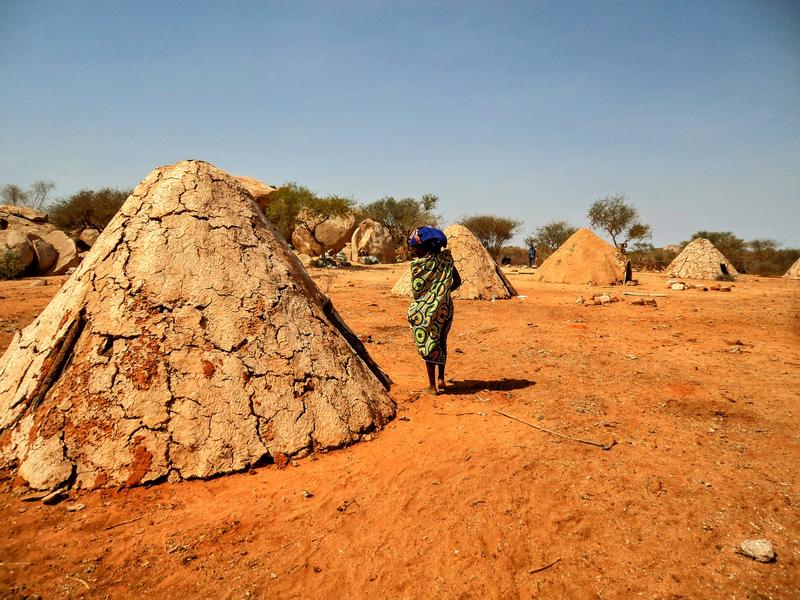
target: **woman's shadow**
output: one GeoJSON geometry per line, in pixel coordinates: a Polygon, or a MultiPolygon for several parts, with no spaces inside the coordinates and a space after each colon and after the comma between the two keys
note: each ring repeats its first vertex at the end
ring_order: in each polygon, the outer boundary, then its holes
{"type": "Polygon", "coordinates": [[[525,379],[508,379],[504,378],[496,380],[454,380],[448,383],[443,393],[451,395],[469,395],[481,391],[509,391],[527,388],[536,385],[536,381],[525,379]]]}

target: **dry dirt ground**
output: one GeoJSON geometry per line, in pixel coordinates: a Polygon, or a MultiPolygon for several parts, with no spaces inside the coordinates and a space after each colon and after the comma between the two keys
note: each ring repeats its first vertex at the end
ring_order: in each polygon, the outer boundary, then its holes
{"type": "MultiPolygon", "coordinates": [[[[388,296],[403,266],[383,266],[342,271],[315,271],[314,276],[395,383],[391,394],[398,404],[398,417],[370,441],[299,461],[283,470],[270,466],[213,480],[83,493],[53,507],[22,501],[9,476],[0,483],[0,596],[218,598],[799,598],[800,586],[800,281],[744,278],[730,292],[668,291],[658,275],[640,275],[642,285],[635,289],[669,293],[654,309],[625,302],[587,307],[574,304],[586,287],[532,283],[530,275],[510,273],[511,282],[526,298],[492,302],[458,301],[450,342],[449,393],[436,397],[414,394],[425,378],[404,319],[407,300],[388,296]],[[742,539],[763,537],[775,542],[778,562],[763,565],[733,552],[742,539]],[[566,435],[617,445],[607,450],[557,437],[497,414],[496,409],[566,435]],[[86,507],[76,512],[66,510],[77,501],[86,507]]],[[[0,347],[5,348],[13,330],[30,322],[58,288],[59,278],[45,287],[30,287],[30,280],[0,284],[0,347]]]]}

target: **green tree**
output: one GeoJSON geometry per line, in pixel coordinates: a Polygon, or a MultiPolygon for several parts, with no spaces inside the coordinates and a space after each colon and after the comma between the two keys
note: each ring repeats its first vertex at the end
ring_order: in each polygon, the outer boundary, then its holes
{"type": "Polygon", "coordinates": [[[7,184],[0,191],[0,198],[2,198],[2,204],[16,206],[25,204],[28,198],[28,194],[18,186],[14,184],[7,184]]]}
{"type": "Polygon", "coordinates": [[[338,196],[319,197],[307,187],[291,182],[274,191],[269,196],[269,203],[265,211],[265,215],[286,240],[291,240],[291,236],[296,226],[299,213],[305,209],[325,217],[344,214],[354,210],[355,202],[351,199],[338,196]]]}
{"type": "Polygon", "coordinates": [[[74,194],[68,198],[57,201],[49,211],[50,221],[62,229],[76,231],[88,228],[102,230],[114,216],[130,194],[131,190],[123,190],[108,188],[104,188],[96,191],[84,189],[74,194]]]}
{"type": "Polygon", "coordinates": [[[565,221],[561,221],[552,221],[537,228],[534,233],[525,239],[526,246],[537,248],[537,256],[545,258],[554,252],[571,236],[579,229],[565,221]]]}
{"type": "Polygon", "coordinates": [[[472,232],[481,242],[495,260],[498,258],[500,251],[505,243],[512,239],[523,223],[519,220],[491,215],[485,214],[467,217],[461,220],[460,224],[464,226],[472,232]]]}
{"type": "Polygon", "coordinates": [[[641,223],[637,209],[628,203],[626,197],[621,194],[602,197],[593,203],[587,213],[591,226],[595,229],[599,229],[609,234],[615,246],[621,247],[631,241],[648,239],[651,235],[651,226],[641,223]]]}
{"type": "Polygon", "coordinates": [[[419,201],[413,198],[405,198],[398,200],[388,196],[360,207],[361,217],[369,218],[382,224],[389,230],[396,246],[402,248],[413,230],[422,226],[438,226],[440,217],[435,212],[439,200],[437,196],[432,194],[424,194],[419,201]]]}

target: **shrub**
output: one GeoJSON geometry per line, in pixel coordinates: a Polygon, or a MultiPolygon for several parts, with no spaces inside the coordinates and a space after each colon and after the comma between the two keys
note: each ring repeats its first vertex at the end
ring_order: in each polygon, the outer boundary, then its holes
{"type": "Polygon", "coordinates": [[[102,231],[117,212],[130,194],[130,191],[108,188],[95,191],[83,189],[68,198],[57,201],[49,211],[50,221],[60,228],[66,230],[77,231],[87,228],[92,228],[102,231]]]}
{"type": "Polygon", "coordinates": [[[353,211],[355,204],[352,199],[336,196],[319,197],[307,187],[290,182],[271,193],[265,215],[287,241],[291,241],[291,236],[297,224],[298,214],[305,209],[325,217],[344,214],[353,211]]]}
{"type": "Polygon", "coordinates": [[[629,258],[634,269],[641,271],[663,271],[672,261],[677,256],[676,252],[662,248],[657,248],[647,243],[639,243],[632,250],[627,253],[627,257],[629,258]]]}
{"type": "Polygon", "coordinates": [[[20,275],[23,270],[19,255],[14,249],[6,249],[4,252],[0,253],[0,279],[5,280],[12,279],[20,275]]]}

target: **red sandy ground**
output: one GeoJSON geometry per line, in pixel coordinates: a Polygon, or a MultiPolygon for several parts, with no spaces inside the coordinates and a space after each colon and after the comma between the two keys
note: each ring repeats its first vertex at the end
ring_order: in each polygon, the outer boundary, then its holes
{"type": "MultiPolygon", "coordinates": [[[[666,290],[660,276],[643,274],[638,289],[669,293],[654,309],[621,302],[601,307],[575,305],[576,296],[592,292],[579,286],[532,283],[530,275],[510,274],[513,284],[528,298],[494,302],[458,302],[450,344],[451,392],[436,398],[412,393],[425,382],[404,318],[407,300],[388,296],[402,266],[315,272],[315,277],[359,336],[372,336],[366,347],[393,378],[399,417],[369,442],[299,461],[283,470],[273,466],[211,480],[75,494],[71,500],[51,507],[22,501],[8,479],[0,484],[0,596],[17,598],[39,593],[42,597],[285,598],[800,598],[800,281],[743,278],[731,293],[666,290]],[[763,537],[775,542],[778,562],[763,565],[733,552],[743,539],[763,537]],[[548,429],[603,443],[618,440],[609,451],[552,436],[495,413],[497,408],[548,429]],[[86,509],[67,513],[67,504],[84,502],[86,509]]],[[[13,330],[30,322],[56,291],[59,279],[32,289],[28,280],[0,284],[0,348],[6,348],[13,330]]]]}

